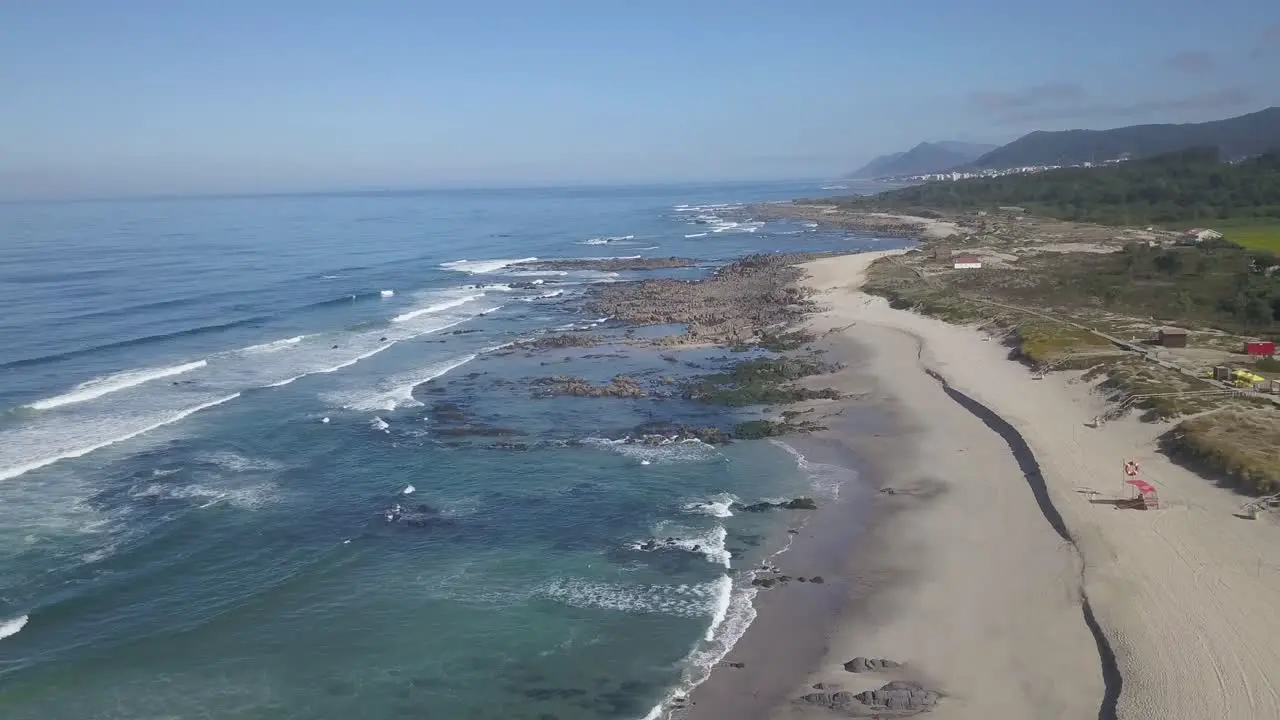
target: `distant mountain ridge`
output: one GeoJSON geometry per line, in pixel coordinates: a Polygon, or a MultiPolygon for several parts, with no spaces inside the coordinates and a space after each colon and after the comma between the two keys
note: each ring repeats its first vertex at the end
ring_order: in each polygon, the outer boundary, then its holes
{"type": "Polygon", "coordinates": [[[976,161],[985,154],[995,150],[997,146],[954,141],[923,142],[907,151],[879,156],[846,177],[853,179],[866,179],[918,175],[942,172],[976,161]]]}
{"type": "Polygon", "coordinates": [[[1201,123],[1139,125],[1103,130],[1035,131],[988,152],[962,166],[964,170],[995,169],[1051,165],[1073,165],[1114,159],[1127,155],[1137,160],[1198,147],[1215,147],[1224,160],[1255,156],[1280,147],[1280,106],[1226,119],[1201,123]]]}

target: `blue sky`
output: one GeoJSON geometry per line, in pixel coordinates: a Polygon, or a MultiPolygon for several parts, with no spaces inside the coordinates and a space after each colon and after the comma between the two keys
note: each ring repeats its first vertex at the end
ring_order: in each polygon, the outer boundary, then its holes
{"type": "Polygon", "coordinates": [[[1033,3],[998,0],[882,2],[847,0],[623,0],[313,1],[12,0],[0,6],[0,198],[416,187],[603,183],[831,176],[852,169],[873,155],[940,138],[1003,142],[1031,130],[1216,119],[1280,104],[1280,29],[1280,1],[1256,0],[1033,3]]]}

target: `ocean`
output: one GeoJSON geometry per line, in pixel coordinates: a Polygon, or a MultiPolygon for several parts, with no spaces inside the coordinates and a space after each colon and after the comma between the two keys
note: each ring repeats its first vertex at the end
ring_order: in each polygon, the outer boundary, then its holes
{"type": "Polygon", "coordinates": [[[556,330],[582,329],[622,339],[628,329],[590,312],[584,295],[592,285],[660,275],[695,277],[748,252],[893,248],[897,242],[784,221],[731,221],[735,204],[848,193],[845,187],[796,182],[591,189],[371,193],[0,205],[0,540],[0,716],[9,720],[176,718],[658,718],[661,702],[704,678],[753,618],[750,571],[785,547],[798,513],[734,513],[730,502],[835,494],[854,474],[807,461],[794,441],[640,444],[621,441],[639,424],[657,419],[723,425],[726,411],[679,400],[537,397],[530,380],[546,375],[692,374],[731,360],[723,350],[680,353],[678,365],[654,351],[620,346],[524,353],[510,344],[556,330]],[[636,255],[696,257],[697,269],[626,273],[522,270],[522,260],[636,255]],[[637,549],[648,538],[673,539],[658,552],[637,549]]]}

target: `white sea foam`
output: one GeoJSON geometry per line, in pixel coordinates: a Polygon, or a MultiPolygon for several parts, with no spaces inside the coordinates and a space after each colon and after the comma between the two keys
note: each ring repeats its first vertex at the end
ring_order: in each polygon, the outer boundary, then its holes
{"type": "Polygon", "coordinates": [[[606,245],[612,243],[619,243],[636,239],[634,235],[627,235],[625,236],[609,236],[592,238],[578,242],[578,244],[589,245],[606,245]]]}
{"type": "Polygon", "coordinates": [[[82,384],[72,393],[38,403],[41,408],[60,408],[55,412],[40,412],[0,431],[0,480],[9,479],[65,459],[79,457],[185,419],[198,411],[233,400],[244,390],[285,386],[311,374],[336,372],[391,348],[397,343],[452,327],[499,308],[471,302],[483,294],[459,289],[429,294],[396,318],[397,322],[356,331],[299,336],[213,354],[198,363],[122,374],[82,384]],[[199,373],[197,383],[151,383],[147,382],[180,372],[199,373]]]}
{"type": "Polygon", "coordinates": [[[686,512],[703,514],[719,518],[733,517],[731,506],[738,498],[727,493],[723,493],[705,501],[686,503],[683,508],[686,512]]]}
{"type": "Polygon", "coordinates": [[[380,298],[390,298],[395,296],[395,291],[390,289],[384,289],[380,291],[380,298]]]}
{"type": "Polygon", "coordinates": [[[141,385],[155,380],[191,372],[208,366],[206,359],[162,368],[134,370],[88,381],[77,386],[70,392],[31,403],[25,407],[37,410],[46,410],[95,399],[105,395],[141,385]]]}
{"type": "Polygon", "coordinates": [[[132,492],[133,497],[189,501],[198,509],[202,509],[223,504],[245,510],[256,510],[280,500],[279,490],[273,483],[262,483],[246,486],[223,486],[200,483],[185,485],[164,485],[153,483],[132,492]]]}
{"type": "Polygon", "coordinates": [[[283,469],[285,465],[273,460],[262,458],[252,458],[230,451],[214,451],[199,454],[195,457],[199,461],[216,465],[219,469],[234,473],[270,472],[283,469]]]}
{"type": "Polygon", "coordinates": [[[705,237],[709,234],[706,232],[687,234],[684,237],[688,239],[705,237]]]}
{"type": "Polygon", "coordinates": [[[565,294],[564,289],[557,289],[551,291],[545,292],[535,296],[528,296],[520,299],[521,301],[528,302],[532,302],[537,300],[554,298],[559,297],[565,294]]]}
{"type": "Polygon", "coordinates": [[[370,425],[375,431],[389,432],[389,424],[384,420],[376,415],[370,423],[370,425]]]}
{"type": "Polygon", "coordinates": [[[837,465],[812,462],[796,449],[783,441],[771,438],[770,442],[788,452],[795,460],[798,468],[809,478],[815,495],[832,500],[838,498],[841,486],[858,476],[855,470],[837,465]]]}
{"type": "Polygon", "coordinates": [[[14,635],[21,631],[28,621],[28,615],[23,615],[6,620],[0,624],[0,639],[14,635]]]}
{"type": "Polygon", "coordinates": [[[742,208],[742,204],[726,203],[714,203],[712,204],[703,204],[699,205],[689,204],[684,204],[678,205],[674,208],[676,212],[691,212],[704,213],[708,211],[732,209],[742,208]]]}
{"type": "Polygon", "coordinates": [[[437,378],[475,359],[478,354],[471,354],[435,363],[414,371],[389,378],[381,382],[374,390],[362,389],[326,395],[325,399],[346,409],[365,411],[383,411],[390,412],[402,407],[419,405],[412,395],[415,388],[437,378]]]}
{"type": "Polygon", "coordinates": [[[517,259],[471,260],[459,260],[440,264],[442,268],[474,274],[486,274],[493,273],[513,265],[535,262],[539,258],[533,257],[517,259]]]}
{"type": "Polygon", "coordinates": [[[246,347],[239,351],[244,354],[255,354],[276,352],[296,345],[302,342],[304,336],[296,336],[262,344],[246,347]]]}
{"type": "MultiPolygon", "coordinates": [[[[723,526],[717,525],[702,535],[681,533],[674,531],[681,536],[672,538],[674,542],[670,544],[660,542],[656,548],[677,548],[684,551],[703,555],[710,562],[722,566],[729,570],[731,566],[731,554],[726,548],[727,532],[723,526]]],[[[643,549],[643,541],[635,541],[628,546],[635,550],[643,549]]],[[[663,529],[662,533],[673,533],[671,529],[663,529]]]]}
{"type": "Polygon", "coordinates": [[[422,308],[418,308],[391,318],[391,322],[400,323],[406,322],[425,315],[435,314],[447,310],[458,307],[467,303],[485,297],[484,292],[451,298],[422,308]]]}
{"type": "Polygon", "coordinates": [[[656,463],[702,462],[718,458],[719,454],[715,447],[693,438],[682,440],[663,438],[651,444],[628,438],[613,440],[605,438],[589,437],[583,439],[583,444],[613,451],[631,459],[656,463]]]}
{"type": "Polygon", "coordinates": [[[156,429],[182,420],[193,414],[239,398],[240,392],[231,394],[176,411],[158,418],[153,415],[136,419],[130,418],[116,426],[105,428],[95,423],[69,423],[52,433],[42,432],[44,425],[27,425],[0,433],[0,480],[6,480],[66,459],[77,458],[106,447],[129,440],[156,429]]]}
{"type": "Polygon", "coordinates": [[[609,610],[633,614],[658,614],[694,618],[712,615],[717,605],[717,596],[722,583],[718,580],[698,585],[647,585],[633,586],[595,582],[577,579],[559,579],[539,589],[536,594],[575,607],[609,610]]]}
{"type": "Polygon", "coordinates": [[[757,615],[752,603],[757,591],[753,588],[734,588],[732,580],[726,575],[717,581],[715,599],[712,609],[712,620],[702,639],[685,658],[685,669],[681,682],[674,687],[644,716],[642,720],[659,720],[667,716],[667,709],[676,697],[687,696],[690,691],[709,677],[712,669],[720,663],[745,632],[757,615]]]}

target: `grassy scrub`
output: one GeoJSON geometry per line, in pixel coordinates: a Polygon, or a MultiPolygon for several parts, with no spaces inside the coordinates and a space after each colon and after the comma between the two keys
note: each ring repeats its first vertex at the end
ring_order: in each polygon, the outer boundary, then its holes
{"type": "Polygon", "coordinates": [[[1229,221],[1214,223],[1213,227],[1224,234],[1224,238],[1245,248],[1267,251],[1280,254],[1280,217],[1270,220],[1249,220],[1229,221]]]}
{"type": "Polygon", "coordinates": [[[1280,492],[1280,455],[1275,448],[1280,447],[1280,408],[1259,408],[1246,411],[1227,410],[1184,420],[1165,438],[1169,452],[1221,473],[1238,484],[1242,490],[1262,494],[1280,492]]]}

